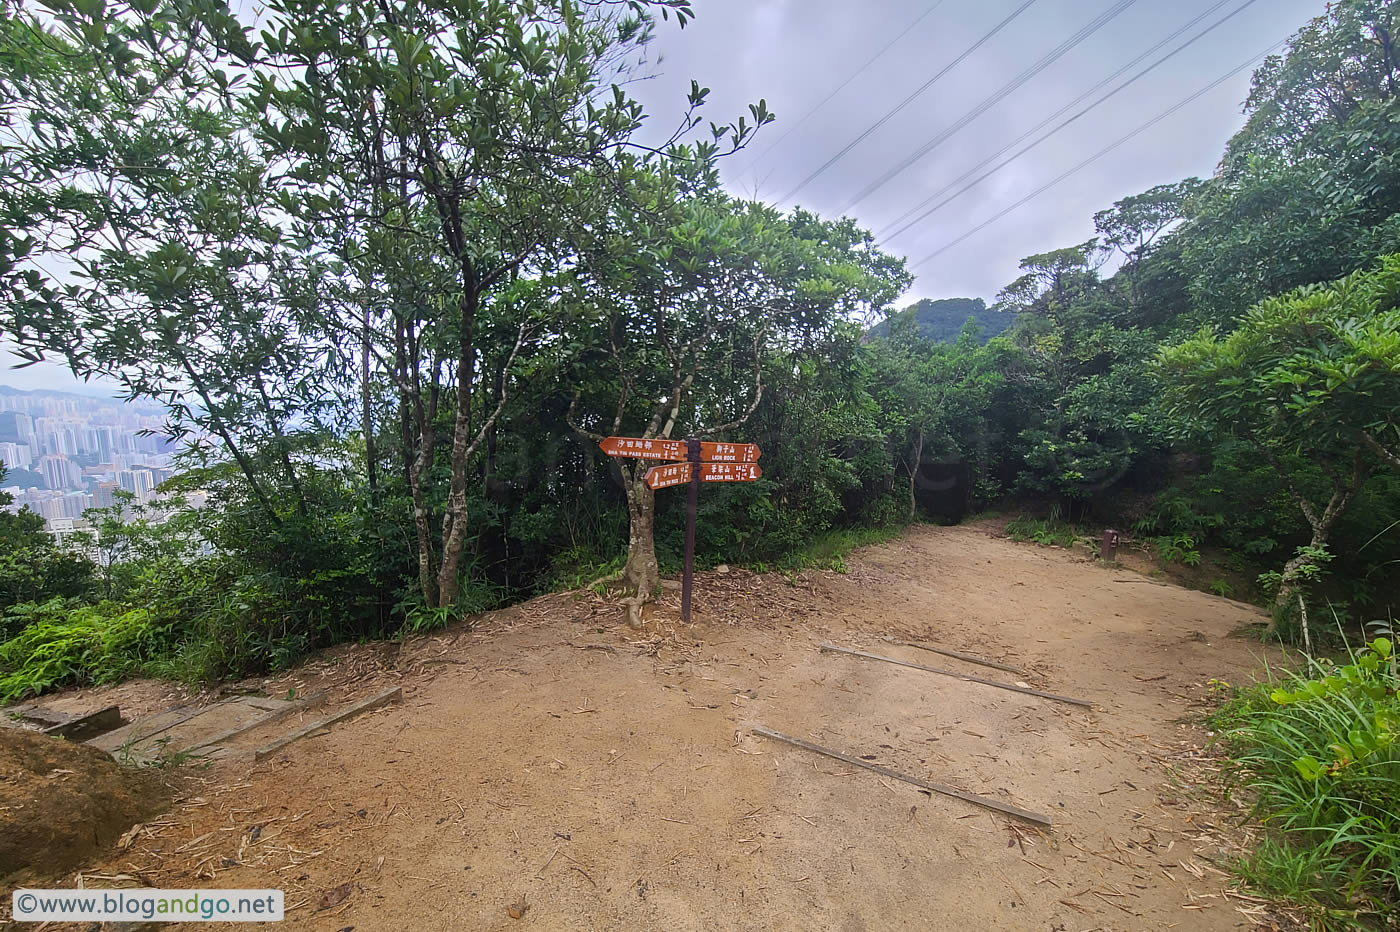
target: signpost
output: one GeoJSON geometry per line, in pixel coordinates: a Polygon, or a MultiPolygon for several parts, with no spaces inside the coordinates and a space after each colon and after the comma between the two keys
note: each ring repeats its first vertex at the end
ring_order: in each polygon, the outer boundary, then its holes
{"type": "MultiPolygon", "coordinates": [[[[752,481],[762,476],[762,469],[755,465],[742,463],[738,464],[701,462],[700,467],[700,482],[731,482],[752,481]]],[[[692,482],[693,464],[686,462],[651,467],[645,475],[645,483],[654,491],[692,482]]]]}
{"type": "MultiPolygon", "coordinates": [[[[600,443],[600,447],[607,455],[619,457],[664,460],[676,462],[690,461],[687,440],[653,439],[610,437],[600,443]]],[[[714,463],[756,463],[760,455],[760,448],[755,444],[737,444],[701,441],[700,446],[700,461],[714,463]]]]}
{"type": "Polygon", "coordinates": [[[666,465],[651,467],[645,475],[644,482],[653,491],[680,485],[688,485],[688,493],[681,614],[683,621],[690,623],[698,494],[701,482],[731,482],[754,481],[762,476],[762,471],[756,464],[761,452],[757,444],[738,444],[702,441],[692,437],[682,440],[610,437],[600,442],[600,448],[611,457],[671,461],[666,465]]]}

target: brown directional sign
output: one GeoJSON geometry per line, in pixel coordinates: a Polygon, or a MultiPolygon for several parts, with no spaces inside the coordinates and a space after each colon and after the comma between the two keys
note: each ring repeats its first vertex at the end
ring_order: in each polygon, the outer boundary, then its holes
{"type": "MultiPolygon", "coordinates": [[[[762,471],[757,465],[740,463],[701,463],[700,477],[702,482],[733,482],[754,481],[762,476],[762,471]]],[[[645,481],[649,488],[656,490],[686,484],[692,480],[692,463],[676,463],[649,468],[645,476],[645,481]]]]}
{"type": "Polygon", "coordinates": [[[745,463],[715,463],[707,462],[701,464],[701,482],[733,482],[754,481],[762,476],[762,470],[756,465],[745,463]]]}
{"type": "MultiPolygon", "coordinates": [[[[620,457],[665,460],[679,462],[689,460],[686,440],[653,439],[618,437],[609,437],[600,443],[600,447],[607,455],[620,457]]],[[[741,444],[714,442],[700,442],[700,460],[704,462],[725,463],[756,463],[760,456],[760,448],[755,444],[741,444]]]]}
{"type": "Polygon", "coordinates": [[[690,483],[692,476],[692,463],[676,463],[663,466],[656,466],[649,469],[645,476],[645,482],[650,489],[655,490],[690,483]]]}
{"type": "MultiPolygon", "coordinates": [[[[708,463],[732,463],[749,464],[756,463],[760,456],[760,449],[756,444],[746,443],[739,444],[729,443],[701,442],[701,461],[708,463]]],[[[702,474],[702,481],[707,478],[702,474]]]]}
{"type": "Polygon", "coordinates": [[[651,439],[620,437],[609,437],[600,443],[600,448],[609,456],[677,461],[684,461],[688,459],[686,440],[651,439]]]}
{"type": "Polygon", "coordinates": [[[761,452],[756,444],[737,444],[699,441],[696,437],[683,440],[608,437],[599,444],[608,456],[638,459],[669,460],[669,464],[650,467],[643,478],[652,491],[680,485],[688,486],[687,513],[680,617],[690,623],[697,509],[699,486],[704,482],[740,482],[757,480],[763,472],[756,464],[761,452]]]}

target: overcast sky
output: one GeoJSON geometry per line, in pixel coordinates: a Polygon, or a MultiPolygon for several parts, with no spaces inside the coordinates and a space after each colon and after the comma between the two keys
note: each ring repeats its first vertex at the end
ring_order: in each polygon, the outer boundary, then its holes
{"type": "MultiPolygon", "coordinates": [[[[1138,0],[987,111],[949,134],[974,108],[1100,16],[1128,0],[1032,0],[1029,7],[829,168],[788,197],[808,177],[1027,2],[1015,0],[696,0],[697,18],[683,30],[663,22],[649,51],[651,78],[629,86],[651,116],[646,136],[666,137],[679,119],[692,78],[713,89],[702,115],[721,123],[747,113],[747,103],[764,98],[777,117],[750,148],[724,160],[723,177],[733,193],[836,217],[870,184],[937,136],[948,136],[936,148],[846,211],[880,236],[893,229],[893,221],[1184,25],[1217,5],[1221,0],[1138,0]],[[816,107],[917,19],[919,23],[831,100],[816,107]]],[[[1159,183],[1211,174],[1229,137],[1241,126],[1251,69],[1245,69],[1157,125],[928,262],[920,261],[1113,142],[1285,38],[1323,10],[1323,0],[1253,0],[1243,10],[1169,61],[906,232],[881,244],[908,259],[918,280],[901,305],[923,297],[992,297],[1016,275],[1021,257],[1082,241],[1093,235],[1092,213],[1159,183]]],[[[77,383],[57,365],[0,371],[0,385],[72,389],[77,383]]],[[[1080,105],[1072,114],[1249,0],[1229,0],[1194,27],[1080,105]]]]}
{"type": "MultiPolygon", "coordinates": [[[[697,0],[697,19],[682,31],[662,24],[652,48],[657,77],[630,89],[668,130],[692,78],[711,88],[709,118],[731,120],[761,96],[778,116],[752,147],[726,160],[723,175],[732,192],[836,217],[858,193],[1117,3],[1113,0],[1036,0],[1024,12],[793,198],[781,200],[806,178],[1020,7],[1022,0],[697,0]],[[934,10],[851,84],[800,124],[799,120],[928,9],[934,10]]],[[[1021,257],[1082,241],[1093,235],[1092,213],[1154,185],[1212,172],[1229,137],[1241,127],[1250,67],[1154,127],[935,259],[912,267],[918,279],[907,300],[924,297],[991,297],[1016,276],[1021,257]]],[[[1323,0],[1258,0],[1163,65],[884,247],[916,262],[1289,35],[1323,10],[1323,0]]],[[[1096,32],[847,212],[879,235],[898,217],[1209,8],[1219,0],[1137,0],[1096,32]]],[[[1085,103],[1093,100],[1246,2],[1233,0],[1085,103]]]]}

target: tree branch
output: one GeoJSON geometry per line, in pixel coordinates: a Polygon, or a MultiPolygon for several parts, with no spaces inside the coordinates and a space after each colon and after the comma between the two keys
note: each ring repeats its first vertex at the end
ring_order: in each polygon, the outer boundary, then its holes
{"type": "Polygon", "coordinates": [[[749,420],[756,411],[761,401],[763,390],[761,360],[762,339],[766,332],[764,327],[755,337],[753,343],[755,370],[754,394],[746,411],[738,418],[726,424],[702,430],[696,433],[696,437],[706,437],[715,435],[741,426],[749,420]]]}
{"type": "Polygon", "coordinates": [[[1370,432],[1362,430],[1359,434],[1363,444],[1379,456],[1382,460],[1395,469],[1400,470],[1400,457],[1380,443],[1370,432]]]}
{"type": "Polygon", "coordinates": [[[566,422],[570,428],[579,434],[600,443],[605,439],[603,435],[587,430],[577,423],[574,417],[574,413],[582,390],[576,387],[569,406],[566,412],[565,417],[566,422]]]}

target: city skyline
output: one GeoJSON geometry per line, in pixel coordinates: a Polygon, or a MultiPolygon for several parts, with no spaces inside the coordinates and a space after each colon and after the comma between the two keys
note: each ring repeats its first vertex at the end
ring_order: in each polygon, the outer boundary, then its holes
{"type": "Polygon", "coordinates": [[[49,531],[61,534],[80,526],[83,513],[89,508],[112,506],[120,489],[129,492],[140,505],[153,500],[155,487],[173,475],[173,446],[159,432],[163,420],[158,407],[46,389],[24,390],[0,384],[0,458],[8,472],[0,487],[14,498],[8,509],[14,511],[27,507],[44,518],[49,531]]]}

